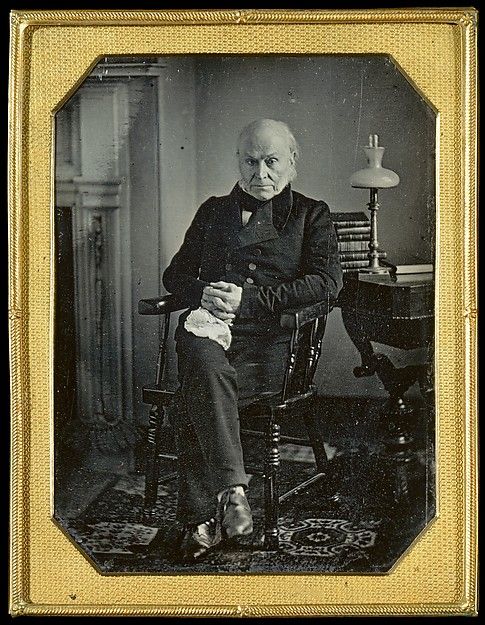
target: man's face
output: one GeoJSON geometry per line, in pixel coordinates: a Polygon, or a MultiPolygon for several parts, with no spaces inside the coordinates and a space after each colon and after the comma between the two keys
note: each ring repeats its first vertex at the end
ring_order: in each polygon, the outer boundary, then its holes
{"type": "Polygon", "coordinates": [[[276,132],[270,128],[261,128],[246,136],[240,145],[238,157],[243,189],[258,200],[269,200],[280,192],[294,176],[294,159],[290,151],[287,138],[282,134],[276,132]]]}

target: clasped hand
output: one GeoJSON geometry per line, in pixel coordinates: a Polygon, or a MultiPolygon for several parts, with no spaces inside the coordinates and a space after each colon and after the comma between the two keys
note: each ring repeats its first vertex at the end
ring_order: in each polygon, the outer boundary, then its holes
{"type": "Polygon", "coordinates": [[[231,324],[240,306],[242,294],[242,288],[235,284],[222,281],[211,283],[209,286],[204,287],[201,300],[201,306],[209,311],[215,316],[228,324],[231,324]]]}

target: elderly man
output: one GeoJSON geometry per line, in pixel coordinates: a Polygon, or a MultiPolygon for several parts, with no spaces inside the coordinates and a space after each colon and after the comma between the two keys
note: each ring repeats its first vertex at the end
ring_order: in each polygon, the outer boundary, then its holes
{"type": "Polygon", "coordinates": [[[244,468],[239,428],[238,409],[262,392],[278,392],[281,388],[289,347],[289,333],[278,324],[279,314],[286,309],[318,302],[327,297],[336,298],[343,283],[335,232],[327,205],[292,190],[290,184],[295,177],[298,146],[288,126],[278,121],[263,119],[249,124],[240,134],[237,150],[240,178],[228,196],[209,198],[198,210],[179,250],[164,273],[163,280],[166,289],[186,300],[192,308],[180,317],[176,338],[180,387],[176,394],[172,421],[176,429],[179,452],[179,486],[177,518],[186,526],[181,548],[183,559],[195,559],[220,542],[225,535],[231,538],[252,532],[252,518],[245,492],[249,483],[244,468]],[[213,319],[230,334],[230,345],[190,322],[196,310],[213,319]]]}

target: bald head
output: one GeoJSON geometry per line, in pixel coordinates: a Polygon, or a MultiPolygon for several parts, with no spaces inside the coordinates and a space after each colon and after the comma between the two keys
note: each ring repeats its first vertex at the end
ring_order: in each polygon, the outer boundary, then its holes
{"type": "Polygon", "coordinates": [[[260,200],[267,200],[282,191],[284,187],[296,177],[295,163],[298,156],[298,148],[295,138],[286,123],[270,119],[260,119],[249,124],[242,130],[239,136],[237,153],[241,175],[240,184],[245,191],[260,200]]]}
{"type": "Polygon", "coordinates": [[[296,162],[299,155],[298,145],[292,132],[287,124],[283,122],[271,119],[259,119],[252,122],[243,128],[239,136],[237,150],[239,155],[242,146],[248,139],[257,141],[266,140],[269,138],[279,137],[286,142],[289,152],[293,155],[296,162]]]}

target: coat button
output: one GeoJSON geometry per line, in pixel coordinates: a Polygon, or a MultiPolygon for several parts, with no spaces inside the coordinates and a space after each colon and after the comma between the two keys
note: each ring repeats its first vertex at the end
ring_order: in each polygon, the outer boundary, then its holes
{"type": "Polygon", "coordinates": [[[254,282],[254,281],[251,277],[247,277],[246,280],[247,283],[249,284],[253,284],[254,282]]]}
{"type": "Polygon", "coordinates": [[[232,270],[232,265],[231,263],[227,263],[225,266],[225,269],[228,271],[232,270]]]}
{"type": "Polygon", "coordinates": [[[255,263],[249,263],[249,265],[248,266],[251,271],[254,271],[257,267],[255,263]]]}
{"type": "Polygon", "coordinates": [[[255,248],[253,251],[253,252],[256,256],[260,256],[262,254],[262,250],[259,248],[255,248]]]}

